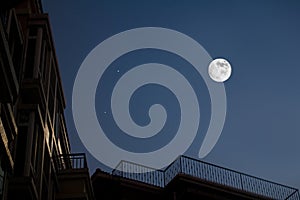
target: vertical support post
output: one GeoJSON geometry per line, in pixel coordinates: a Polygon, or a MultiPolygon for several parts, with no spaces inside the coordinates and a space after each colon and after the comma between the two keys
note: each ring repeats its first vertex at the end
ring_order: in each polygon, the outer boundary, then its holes
{"type": "Polygon", "coordinates": [[[239,176],[240,175],[241,189],[244,190],[243,183],[242,174],[240,172],[239,176]]]}
{"type": "Polygon", "coordinates": [[[183,172],[182,167],[183,166],[182,163],[182,156],[180,156],[179,159],[180,164],[179,167],[180,167],[179,171],[180,169],[179,173],[182,173],[183,172]]]}

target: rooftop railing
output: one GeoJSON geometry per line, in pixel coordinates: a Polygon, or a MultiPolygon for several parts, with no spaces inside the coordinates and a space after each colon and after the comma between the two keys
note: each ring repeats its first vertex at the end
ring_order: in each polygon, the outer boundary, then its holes
{"type": "Polygon", "coordinates": [[[117,167],[112,171],[113,175],[115,175],[146,183],[149,184],[160,187],[164,187],[165,186],[164,181],[165,178],[164,171],[160,170],[156,170],[152,168],[141,165],[139,165],[135,163],[127,161],[121,161],[117,167]]]}
{"type": "Polygon", "coordinates": [[[242,191],[273,199],[292,200],[300,200],[299,190],[297,189],[280,184],[256,177],[235,171],[185,156],[180,156],[164,170],[158,170],[127,161],[121,161],[117,167],[111,172],[115,175],[149,184],[163,188],[167,185],[174,179],[176,175],[181,174],[189,175],[211,183],[222,185],[228,187],[242,191]]]}

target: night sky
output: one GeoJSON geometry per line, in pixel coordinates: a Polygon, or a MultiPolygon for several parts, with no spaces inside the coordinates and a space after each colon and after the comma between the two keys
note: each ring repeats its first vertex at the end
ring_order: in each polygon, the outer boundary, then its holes
{"type": "MultiPolygon", "coordinates": [[[[212,58],[224,57],[231,63],[233,71],[231,78],[224,83],[227,99],[227,112],[225,124],[221,136],[213,150],[202,160],[277,182],[300,188],[300,75],[300,36],[300,2],[296,0],[291,1],[232,1],[212,0],[202,1],[156,0],[150,1],[78,0],[74,1],[68,0],[59,1],[43,0],[43,7],[45,12],[49,13],[67,104],[65,112],[72,152],[86,152],[91,174],[98,167],[109,170],[99,162],[86,150],[79,137],[74,122],[72,112],[72,91],[76,75],[82,63],[86,57],[99,43],[116,34],[130,29],[142,27],[161,27],[175,30],[185,34],[192,38],[202,45],[212,58]]],[[[173,54],[163,51],[147,49],[126,54],[115,61],[107,73],[106,79],[100,80],[104,83],[98,86],[95,102],[99,120],[103,114],[109,115],[101,96],[110,91],[111,83],[133,66],[145,63],[154,62],[176,66],[188,66],[181,73],[194,80],[188,63],[173,54]]],[[[166,128],[169,132],[176,129],[180,112],[175,96],[165,88],[155,85],[137,92],[132,101],[132,116],[139,125],[148,125],[147,117],[142,117],[146,108],[142,109],[143,101],[147,105],[157,103],[168,104],[170,98],[171,121],[166,128]],[[155,96],[161,97],[150,101],[155,96]],[[160,95],[152,95],[153,91],[160,95]]],[[[204,133],[207,128],[210,116],[210,101],[208,92],[203,81],[193,89],[200,91],[201,100],[200,104],[201,114],[200,128],[204,133]]],[[[196,158],[203,139],[203,134],[198,134],[193,144],[185,154],[196,158]]],[[[116,144],[132,147],[132,142],[117,135],[112,139],[116,144]]],[[[143,147],[149,150],[160,147],[161,143],[154,143],[152,147],[150,142],[143,147]]],[[[117,132],[113,123],[105,122],[106,130],[117,132]]],[[[168,140],[172,135],[161,136],[161,141],[168,140]]],[[[146,150],[137,145],[135,150],[139,152],[146,150]]]]}

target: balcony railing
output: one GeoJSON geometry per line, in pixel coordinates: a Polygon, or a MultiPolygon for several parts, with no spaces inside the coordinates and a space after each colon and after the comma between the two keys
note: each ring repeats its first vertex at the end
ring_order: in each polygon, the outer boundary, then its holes
{"type": "Polygon", "coordinates": [[[82,169],[87,168],[87,163],[86,158],[84,153],[78,153],[76,154],[62,154],[60,155],[56,158],[54,158],[54,162],[56,166],[56,169],[59,171],[71,169],[82,169]]]}
{"type": "Polygon", "coordinates": [[[181,174],[189,175],[211,183],[222,185],[228,187],[242,191],[273,199],[294,200],[300,200],[300,197],[298,189],[293,188],[256,177],[218,166],[205,162],[184,156],[181,156],[177,159],[164,170],[158,170],[130,162],[122,160],[112,173],[115,175],[149,184],[163,188],[174,179],[176,175],[181,174]]]}

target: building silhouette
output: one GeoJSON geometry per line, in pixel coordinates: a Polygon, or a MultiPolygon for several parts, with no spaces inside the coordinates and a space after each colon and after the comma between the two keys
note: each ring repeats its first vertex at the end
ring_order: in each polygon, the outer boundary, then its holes
{"type": "Polygon", "coordinates": [[[1,136],[0,141],[0,199],[52,200],[57,199],[93,199],[93,195],[89,172],[84,154],[70,154],[70,145],[64,115],[64,109],[66,105],[51,31],[48,15],[43,12],[40,0],[16,0],[12,1],[1,1],[0,42],[0,129],[1,136]]]}
{"type": "Polygon", "coordinates": [[[300,199],[299,193],[297,189],[252,176],[195,159],[185,156],[180,156],[164,170],[156,170],[134,163],[126,161],[121,161],[111,174],[104,172],[99,169],[92,175],[92,181],[96,199],[129,199],[133,200],[142,199],[171,200],[190,199],[188,200],[201,199],[211,200],[226,199],[250,200],[259,199],[275,199],[296,200],[300,199]]]}
{"type": "Polygon", "coordinates": [[[110,173],[97,169],[91,177],[84,153],[72,154],[64,114],[64,110],[66,105],[48,15],[43,12],[41,0],[7,0],[0,3],[0,144],[0,200],[66,200],[135,199],[165,199],[169,200],[192,199],[278,199],[300,200],[299,193],[297,189],[282,185],[210,164],[184,156],[179,157],[164,170],[157,170],[129,162],[123,161],[110,173]]]}

